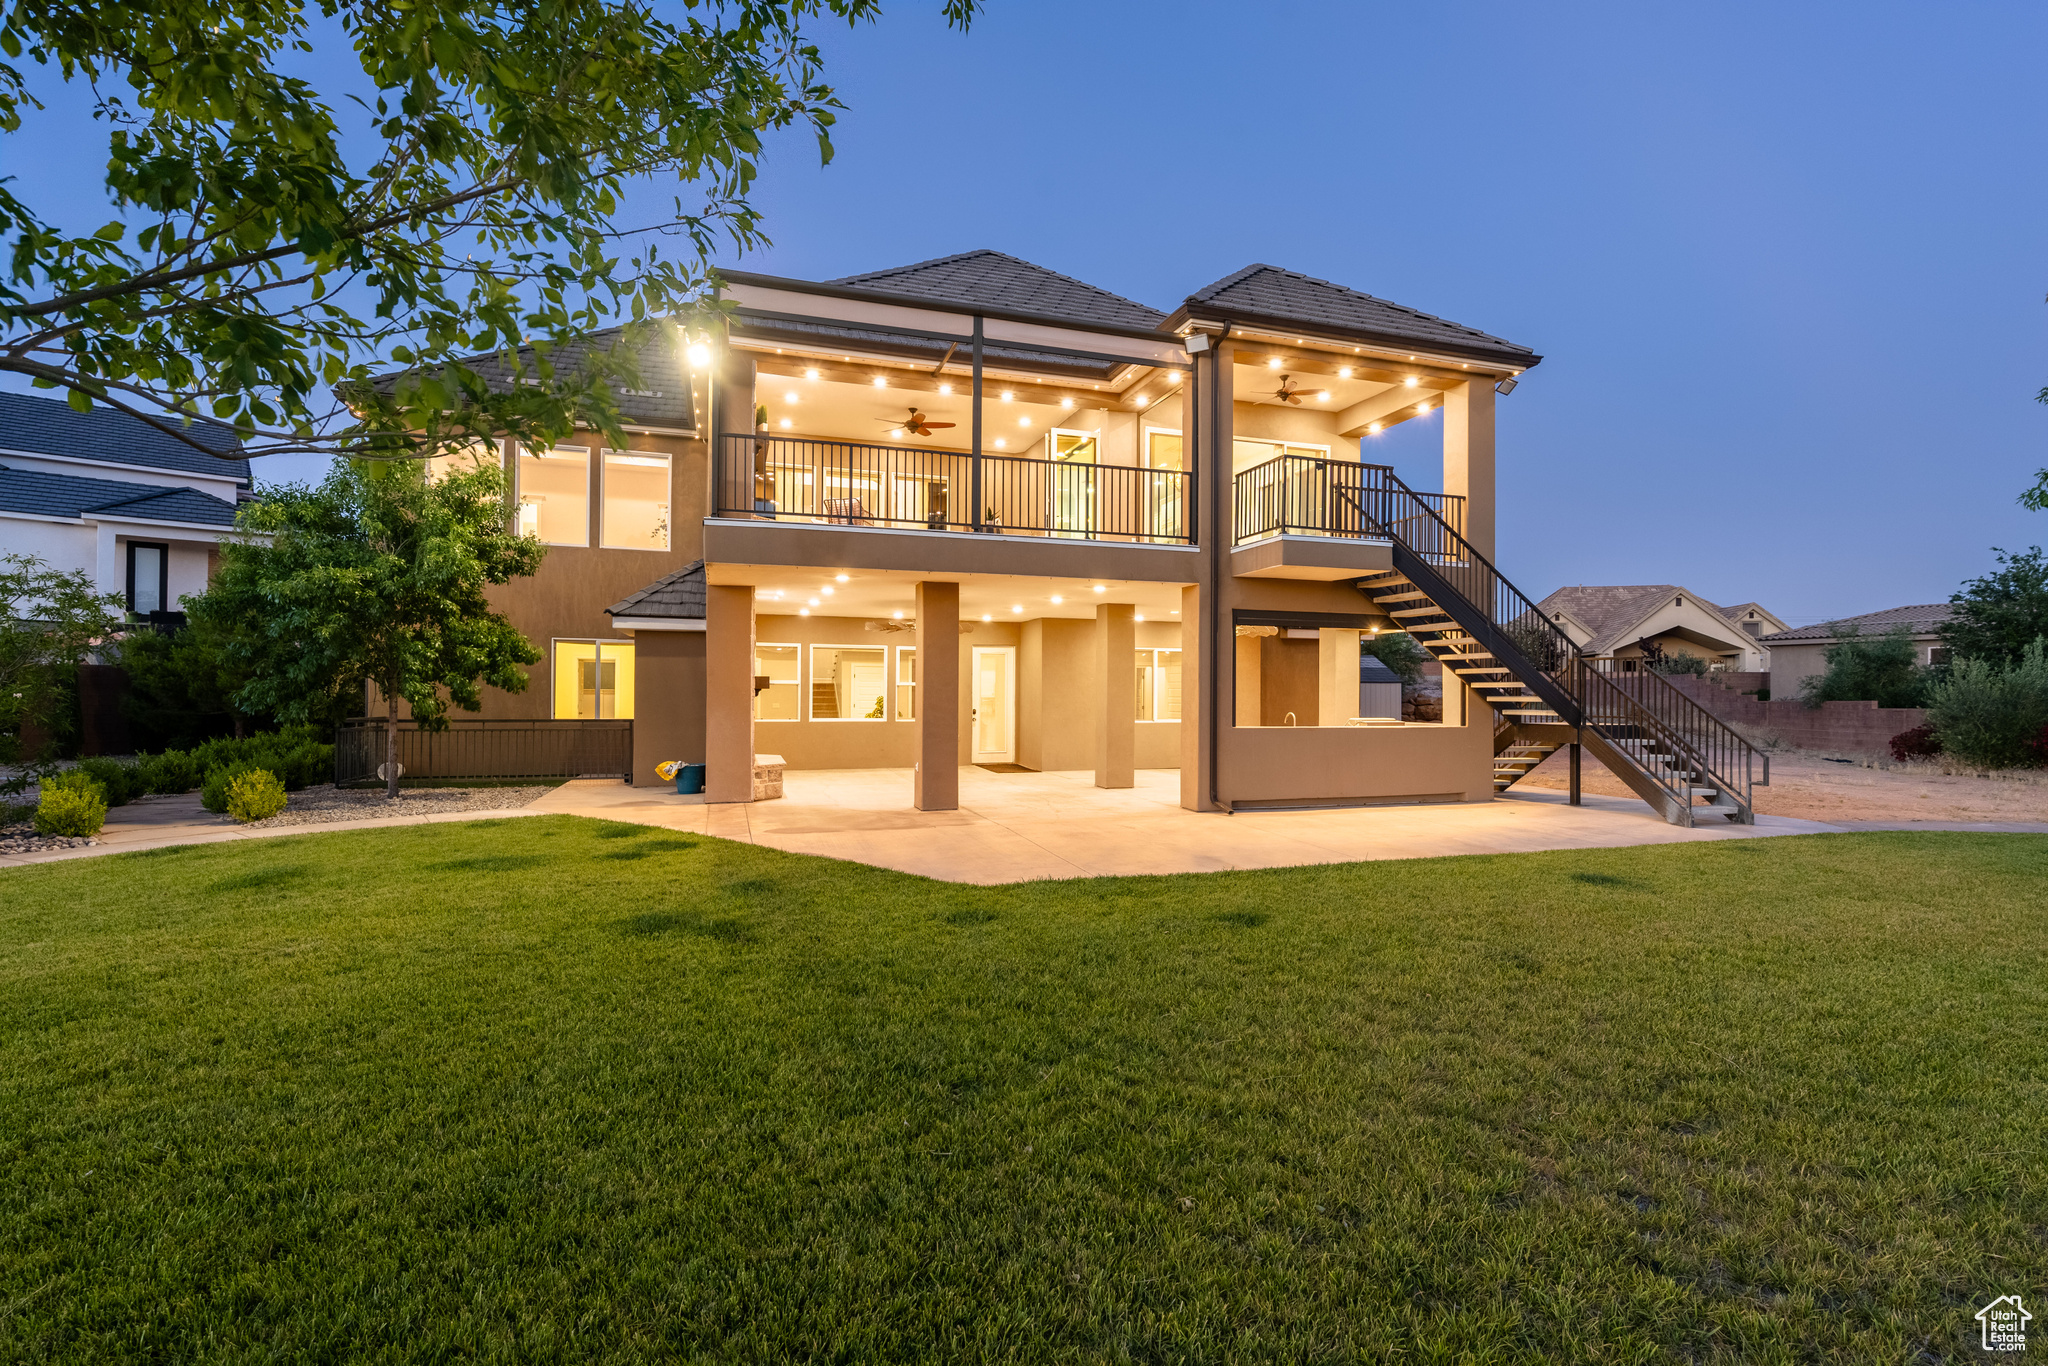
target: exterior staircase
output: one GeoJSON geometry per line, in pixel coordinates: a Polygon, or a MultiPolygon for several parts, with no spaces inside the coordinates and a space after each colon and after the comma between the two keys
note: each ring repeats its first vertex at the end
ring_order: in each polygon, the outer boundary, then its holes
{"type": "Polygon", "coordinates": [[[1494,790],[1505,791],[1558,749],[1579,743],[1671,823],[1689,827],[1707,815],[1754,824],[1752,793],[1762,756],[1719,720],[1656,673],[1608,675],[1419,497],[1389,475],[1381,487],[1344,495],[1358,509],[1361,527],[1391,542],[1393,569],[1355,581],[1360,593],[1494,710],[1494,790]]]}

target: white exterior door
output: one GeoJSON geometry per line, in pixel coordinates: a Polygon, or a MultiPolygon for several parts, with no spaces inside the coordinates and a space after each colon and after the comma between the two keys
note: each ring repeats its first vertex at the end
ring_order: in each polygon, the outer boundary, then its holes
{"type": "Polygon", "coordinates": [[[972,653],[973,688],[972,757],[974,764],[1014,763],[1016,720],[1015,693],[1016,647],[974,647],[972,653]]]}

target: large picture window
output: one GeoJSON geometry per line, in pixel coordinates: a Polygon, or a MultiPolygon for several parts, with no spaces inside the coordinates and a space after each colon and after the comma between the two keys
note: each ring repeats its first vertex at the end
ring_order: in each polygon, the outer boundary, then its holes
{"type": "Polygon", "coordinates": [[[559,640],[554,642],[555,655],[553,697],[554,719],[631,719],[634,715],[634,646],[631,642],[559,640]]]}
{"type": "Polygon", "coordinates": [[[587,448],[558,446],[543,451],[521,448],[518,461],[518,528],[521,534],[533,536],[548,545],[589,546],[590,476],[590,453],[587,448]]]}
{"type": "Polygon", "coordinates": [[[604,547],[666,551],[670,544],[671,457],[663,452],[603,451],[603,498],[600,542],[604,547]]]}
{"type": "Polygon", "coordinates": [[[138,614],[171,610],[168,589],[168,544],[129,542],[127,549],[127,606],[129,611],[138,614]]]}
{"type": "Polygon", "coordinates": [[[1179,721],[1181,717],[1181,650],[1142,648],[1136,651],[1136,719],[1141,722],[1162,721],[1179,721]]]}
{"type": "Polygon", "coordinates": [[[884,720],[886,712],[885,650],[879,647],[812,645],[809,700],[811,720],[884,720]]]}
{"type": "Polygon", "coordinates": [[[756,643],[754,673],[757,684],[764,677],[768,684],[755,694],[754,715],[758,721],[800,721],[800,647],[794,644],[756,643]]]}

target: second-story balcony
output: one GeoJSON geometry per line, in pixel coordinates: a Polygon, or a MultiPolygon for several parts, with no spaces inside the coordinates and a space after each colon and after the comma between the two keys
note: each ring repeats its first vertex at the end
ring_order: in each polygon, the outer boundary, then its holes
{"type": "Polygon", "coordinates": [[[1239,472],[1234,479],[1235,544],[1242,545],[1277,535],[1298,535],[1383,540],[1392,534],[1420,547],[1439,540],[1436,522],[1462,537],[1464,530],[1464,498],[1458,495],[1414,492],[1395,477],[1392,467],[1321,457],[1283,455],[1239,472]]]}
{"type": "Polygon", "coordinates": [[[719,440],[714,471],[714,516],[853,527],[1167,545],[1191,544],[1188,473],[1181,471],[1096,462],[1092,446],[1082,445],[1068,459],[1043,459],[827,439],[730,433],[719,440]]]}

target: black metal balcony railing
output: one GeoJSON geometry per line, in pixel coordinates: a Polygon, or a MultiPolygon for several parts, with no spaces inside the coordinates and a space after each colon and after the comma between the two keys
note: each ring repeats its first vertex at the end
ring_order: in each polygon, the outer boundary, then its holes
{"type": "MultiPolygon", "coordinates": [[[[398,757],[404,779],[631,777],[632,720],[542,720],[520,721],[450,720],[442,731],[425,731],[412,722],[398,723],[398,757]]],[[[386,721],[373,719],[343,722],[335,736],[335,780],[339,785],[375,779],[386,755],[386,721]]]]}
{"type": "Polygon", "coordinates": [[[1035,535],[1057,538],[1184,544],[1191,541],[1188,507],[1189,477],[1186,471],[943,451],[901,445],[730,434],[720,438],[714,473],[714,515],[919,530],[1035,535]]]}
{"type": "Polygon", "coordinates": [[[1390,467],[1319,457],[1283,455],[1242,471],[1234,477],[1235,543],[1240,544],[1283,533],[1384,539],[1390,530],[1412,545],[1423,546],[1438,539],[1435,529],[1439,524],[1462,536],[1464,504],[1463,496],[1410,491],[1395,478],[1390,467]]]}

